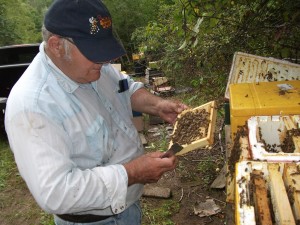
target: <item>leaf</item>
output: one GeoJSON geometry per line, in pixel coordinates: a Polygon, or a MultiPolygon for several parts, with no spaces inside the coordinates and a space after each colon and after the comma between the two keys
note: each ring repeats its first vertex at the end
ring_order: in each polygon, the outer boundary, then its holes
{"type": "Polygon", "coordinates": [[[210,27],[215,27],[219,21],[218,19],[214,18],[210,18],[210,27]]]}
{"type": "Polygon", "coordinates": [[[288,48],[283,48],[281,51],[281,56],[284,58],[288,58],[290,55],[290,49],[288,48]]]}
{"type": "Polygon", "coordinates": [[[197,37],[194,42],[193,44],[193,48],[194,46],[195,48],[198,43],[198,37],[197,37]]]}
{"type": "Polygon", "coordinates": [[[180,50],[184,49],[187,45],[187,41],[185,40],[182,45],[177,49],[180,50]]]}
{"type": "Polygon", "coordinates": [[[193,29],[194,32],[198,34],[199,32],[199,27],[203,21],[203,17],[199,17],[196,24],[193,29]]]}

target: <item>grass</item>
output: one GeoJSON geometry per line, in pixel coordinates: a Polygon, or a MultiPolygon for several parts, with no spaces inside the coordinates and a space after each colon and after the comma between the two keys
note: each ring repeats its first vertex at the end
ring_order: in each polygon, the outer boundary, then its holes
{"type": "Polygon", "coordinates": [[[149,201],[144,201],[143,204],[143,218],[144,223],[142,224],[153,225],[158,225],[156,224],[163,225],[175,225],[175,223],[171,220],[171,216],[179,211],[180,206],[179,203],[172,200],[165,200],[160,206],[156,206],[154,205],[149,201]]]}
{"type": "Polygon", "coordinates": [[[15,170],[13,154],[11,152],[8,143],[5,141],[1,140],[0,143],[0,191],[4,189],[7,185],[7,181],[10,176],[11,176],[13,172],[12,169],[15,170]]]}
{"type": "Polygon", "coordinates": [[[202,173],[202,180],[205,185],[205,186],[209,186],[211,182],[215,179],[215,173],[217,166],[217,165],[214,160],[211,159],[213,158],[208,157],[208,159],[204,160],[199,162],[197,166],[197,170],[198,170],[201,175],[202,173]]]}

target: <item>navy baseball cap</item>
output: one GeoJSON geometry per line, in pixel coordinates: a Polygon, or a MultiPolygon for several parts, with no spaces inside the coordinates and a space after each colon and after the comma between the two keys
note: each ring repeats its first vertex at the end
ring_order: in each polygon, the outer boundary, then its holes
{"type": "Polygon", "coordinates": [[[93,62],[105,62],[113,60],[125,54],[125,50],[119,42],[114,36],[112,30],[112,19],[108,10],[101,0],[56,0],[50,7],[45,16],[44,25],[48,31],[60,36],[72,38],[76,46],[86,58],[93,62]]]}

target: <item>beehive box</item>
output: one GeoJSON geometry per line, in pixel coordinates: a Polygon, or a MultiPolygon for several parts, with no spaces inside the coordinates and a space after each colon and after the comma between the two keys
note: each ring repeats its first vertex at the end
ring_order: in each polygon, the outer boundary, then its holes
{"type": "Polygon", "coordinates": [[[254,160],[281,162],[296,161],[300,162],[300,115],[294,115],[292,116],[262,116],[252,117],[248,120],[249,142],[250,150],[253,161],[254,160]]]}
{"type": "Polygon", "coordinates": [[[186,110],[181,113],[176,120],[169,147],[175,142],[179,144],[184,148],[176,155],[181,155],[196,149],[207,146],[212,145],[214,141],[214,135],[216,119],[216,104],[214,100],[210,102],[205,104],[194,108],[186,110]]]}
{"type": "Polygon", "coordinates": [[[225,94],[225,98],[229,99],[230,98],[229,90],[230,84],[251,83],[257,83],[275,81],[283,81],[300,80],[300,65],[283,60],[253,55],[240,52],[236,52],[233,58],[233,62],[231,68],[225,94]]]}
{"type": "Polygon", "coordinates": [[[257,224],[266,225],[270,225],[274,224],[279,225],[295,225],[300,223],[300,167],[299,163],[273,163],[248,161],[244,161],[236,164],[236,169],[235,188],[236,192],[235,203],[235,209],[236,225],[253,225],[257,224]]]}
{"type": "Polygon", "coordinates": [[[253,83],[231,84],[229,88],[230,90],[230,118],[232,139],[235,134],[237,130],[238,126],[242,126],[246,124],[248,119],[253,116],[261,116],[284,115],[300,115],[300,81],[275,81],[273,82],[253,83]]]}

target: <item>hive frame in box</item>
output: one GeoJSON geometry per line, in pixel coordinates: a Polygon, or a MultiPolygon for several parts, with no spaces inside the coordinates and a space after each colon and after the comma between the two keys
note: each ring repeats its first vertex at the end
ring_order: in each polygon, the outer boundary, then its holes
{"type": "MultiPolygon", "coordinates": [[[[189,109],[182,112],[178,117],[179,118],[189,111],[193,111],[199,109],[205,109],[210,114],[209,117],[210,122],[209,123],[208,131],[206,137],[200,139],[192,142],[191,144],[186,145],[182,145],[183,149],[175,155],[182,155],[199,148],[207,146],[212,145],[214,141],[214,135],[216,119],[216,105],[215,101],[212,101],[205,104],[192,109],[189,109]]],[[[177,122],[176,122],[174,127],[173,134],[174,134],[177,128],[177,122]]],[[[169,146],[169,149],[173,144],[173,143],[171,139],[169,146]]]]}
{"type": "MultiPolygon", "coordinates": [[[[300,208],[300,185],[293,181],[294,179],[299,180],[300,174],[296,172],[300,169],[300,163],[273,163],[250,161],[243,161],[236,164],[235,195],[235,211],[236,225],[256,225],[256,219],[267,220],[268,212],[273,213],[276,225],[296,225],[296,221],[300,220],[299,206],[300,208]],[[269,200],[272,202],[258,202],[254,204],[255,199],[259,201],[266,199],[260,192],[263,186],[261,185],[254,188],[250,188],[251,184],[251,173],[256,173],[262,176],[265,188],[269,190],[270,196],[266,192],[267,201],[269,200]],[[251,193],[253,196],[253,202],[251,202],[250,197],[251,193]],[[258,195],[254,197],[254,191],[258,195]],[[263,208],[259,208],[259,206],[266,206],[263,208]]],[[[265,222],[261,224],[274,224],[265,222]]]]}
{"type": "Polygon", "coordinates": [[[260,132],[264,139],[268,139],[267,143],[271,143],[275,146],[282,144],[279,142],[285,138],[285,131],[297,128],[296,124],[299,123],[299,115],[295,115],[293,116],[256,116],[252,117],[247,121],[249,134],[249,142],[252,159],[255,160],[279,162],[289,162],[296,161],[300,162],[300,137],[293,137],[293,141],[296,149],[294,153],[283,153],[285,152],[273,153],[267,152],[265,147],[263,143],[257,139],[260,132]]]}
{"type": "Polygon", "coordinates": [[[230,98],[229,93],[229,88],[230,84],[245,83],[254,83],[275,81],[300,80],[300,65],[283,60],[267,57],[263,57],[249,54],[240,52],[236,52],[234,55],[225,94],[225,98],[228,99],[230,98]]]}

